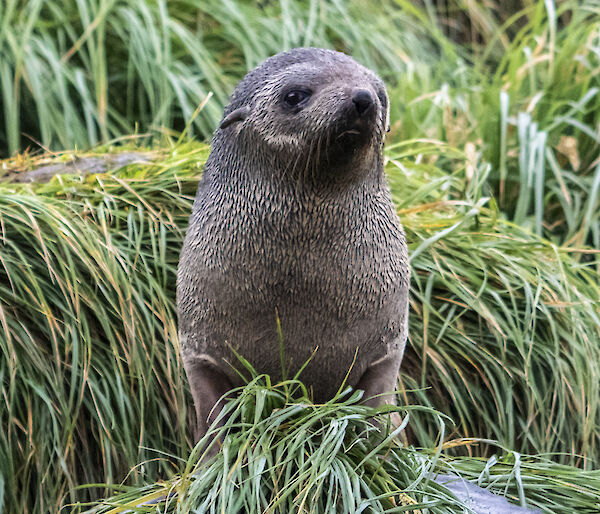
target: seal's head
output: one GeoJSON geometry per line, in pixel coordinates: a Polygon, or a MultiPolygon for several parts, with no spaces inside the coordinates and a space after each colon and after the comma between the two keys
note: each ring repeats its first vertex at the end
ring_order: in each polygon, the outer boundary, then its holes
{"type": "Polygon", "coordinates": [[[373,160],[380,159],[384,133],[388,124],[388,100],[384,84],[378,76],[345,54],[318,48],[298,48],[271,57],[246,75],[234,92],[215,137],[216,141],[225,136],[231,145],[233,137],[250,152],[259,148],[263,158],[275,163],[275,168],[296,174],[309,172],[311,176],[342,170],[357,170],[352,161],[363,164],[365,169],[373,169],[373,160]]]}

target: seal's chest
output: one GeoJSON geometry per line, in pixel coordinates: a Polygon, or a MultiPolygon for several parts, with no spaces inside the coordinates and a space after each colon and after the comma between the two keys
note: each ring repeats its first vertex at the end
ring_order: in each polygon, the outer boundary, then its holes
{"type": "Polygon", "coordinates": [[[379,308],[387,295],[403,281],[402,276],[406,269],[404,238],[385,191],[348,190],[319,196],[294,189],[275,191],[262,184],[260,188],[244,190],[234,195],[221,195],[218,201],[203,211],[204,262],[209,269],[207,276],[220,292],[227,291],[237,304],[252,307],[256,303],[272,309],[273,304],[291,303],[336,311],[341,316],[344,309],[364,311],[379,308]],[[238,214],[232,218],[231,211],[238,214]]]}
{"type": "Polygon", "coordinates": [[[348,214],[336,217],[330,216],[325,224],[322,219],[298,216],[290,220],[279,219],[279,223],[266,223],[255,231],[253,243],[244,238],[240,255],[243,262],[254,262],[253,266],[247,269],[246,282],[253,292],[267,301],[272,300],[277,304],[288,303],[309,304],[321,309],[334,310],[338,316],[343,316],[345,310],[359,311],[380,305],[381,297],[387,294],[387,290],[400,281],[401,263],[389,256],[398,250],[389,246],[390,238],[379,237],[376,230],[368,230],[366,222],[348,214]]]}

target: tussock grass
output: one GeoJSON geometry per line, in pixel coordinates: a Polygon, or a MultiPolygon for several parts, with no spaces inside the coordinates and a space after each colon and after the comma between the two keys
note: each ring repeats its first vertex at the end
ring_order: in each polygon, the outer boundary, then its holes
{"type": "Polygon", "coordinates": [[[221,0],[136,1],[132,0],[22,1],[10,0],[0,3],[0,154],[12,154],[27,147],[86,148],[124,134],[143,133],[149,136],[189,127],[189,133],[208,140],[237,81],[264,58],[295,46],[322,46],[345,51],[381,74],[390,89],[393,126],[391,140],[434,138],[479,155],[493,166],[487,182],[506,218],[569,247],[600,246],[600,165],[597,160],[600,143],[600,14],[595,0],[478,3],[444,2],[371,1],[325,2],[314,0],[272,2],[221,0]],[[196,107],[213,95],[196,117],[196,107]]]}
{"type": "MultiPolygon", "coordinates": [[[[597,459],[598,442],[596,399],[599,395],[600,377],[594,365],[600,350],[600,291],[596,266],[579,263],[568,249],[558,247],[498,218],[492,200],[482,195],[482,184],[486,183],[489,167],[469,160],[447,147],[441,159],[454,159],[453,172],[447,175],[440,166],[426,163],[440,155],[441,144],[407,142],[390,148],[389,180],[411,245],[413,312],[409,334],[410,345],[403,363],[403,382],[408,389],[431,387],[431,391],[406,395],[408,403],[427,404],[427,397],[433,393],[432,405],[450,415],[460,426],[459,435],[497,439],[505,447],[529,453],[573,453],[584,459],[597,459]],[[422,160],[419,166],[401,159],[416,154],[422,160]]],[[[431,444],[436,435],[435,430],[426,441],[424,429],[415,429],[420,444],[431,444]]]]}
{"type": "MultiPolygon", "coordinates": [[[[293,380],[272,385],[268,376],[257,376],[244,388],[236,391],[237,398],[231,400],[222,414],[223,426],[212,430],[191,453],[181,473],[164,482],[137,488],[129,488],[85,511],[91,513],[146,512],[306,512],[402,512],[461,513],[469,511],[450,492],[433,480],[439,472],[450,473],[468,479],[518,504],[539,508],[541,512],[564,513],[592,511],[600,505],[600,471],[585,471],[510,452],[490,459],[452,458],[437,450],[416,449],[398,444],[398,437],[414,412],[420,411],[439,424],[442,420],[434,411],[417,407],[394,408],[389,406],[376,409],[360,405],[361,392],[341,391],[331,401],[321,405],[313,404],[301,382],[293,380]],[[221,451],[212,460],[199,463],[203,448],[217,436],[223,441],[221,451]],[[395,411],[402,414],[404,421],[399,427],[390,426],[388,414],[395,411]],[[372,424],[377,419],[383,428],[381,432],[372,424]]],[[[88,506],[82,504],[72,512],[80,512],[88,506]]]]}
{"type": "Polygon", "coordinates": [[[233,87],[246,71],[276,52],[298,46],[336,47],[353,54],[366,64],[389,74],[405,69],[404,55],[419,55],[423,62],[431,62],[436,54],[425,27],[410,24],[411,14],[390,4],[382,6],[376,1],[326,2],[311,0],[296,2],[242,2],[231,0],[179,0],[175,2],[124,0],[80,0],[76,2],[28,0],[8,0],[0,4],[0,104],[3,116],[0,120],[0,155],[14,152],[32,144],[22,132],[50,148],[85,148],[121,135],[141,131],[181,130],[192,118],[197,106],[212,91],[213,97],[192,124],[191,131],[206,139],[212,134],[233,87]]]}
{"type": "MultiPolygon", "coordinates": [[[[191,403],[178,354],[174,306],[175,269],[200,169],[208,154],[208,146],[196,143],[182,143],[156,151],[156,163],[132,164],[112,174],[57,177],[47,184],[0,184],[0,373],[2,385],[0,423],[8,429],[0,435],[0,471],[9,512],[57,511],[59,505],[108,495],[108,490],[73,489],[81,483],[120,483],[127,475],[127,485],[152,482],[177,470],[176,459],[188,459],[191,440],[185,431],[191,403]]],[[[410,344],[402,367],[403,401],[433,407],[455,419],[446,442],[481,436],[523,453],[557,453],[552,459],[592,468],[599,454],[598,370],[589,363],[599,362],[599,288],[594,262],[578,263],[571,253],[499,218],[493,202],[483,195],[489,167],[471,160],[457,150],[437,143],[414,141],[388,148],[388,177],[412,248],[413,286],[410,344]]],[[[406,437],[418,446],[433,447],[440,426],[430,417],[414,412],[406,437]]],[[[488,455],[495,450],[484,443],[452,450],[457,454],[488,455]]]]}
{"type": "Polygon", "coordinates": [[[0,313],[2,328],[0,343],[3,399],[0,414],[4,431],[0,443],[0,469],[9,503],[23,506],[22,512],[56,512],[58,499],[80,482],[97,482],[105,473],[108,481],[120,480],[133,462],[147,460],[146,445],[165,448],[185,446],[184,422],[164,404],[184,405],[176,347],[177,336],[166,268],[173,270],[176,262],[161,262],[161,270],[155,264],[173,243],[160,220],[148,218],[134,207],[119,220],[109,204],[98,205],[86,214],[86,206],[28,194],[2,195],[1,206],[2,233],[0,313]]]}
{"type": "Polygon", "coordinates": [[[440,58],[433,64],[421,63],[418,54],[408,55],[407,69],[387,79],[391,97],[392,141],[426,138],[442,141],[490,164],[492,168],[487,178],[488,187],[506,218],[558,243],[575,248],[585,245],[600,248],[599,168],[600,128],[600,14],[594,2],[526,2],[510,11],[511,3],[501,2],[483,5],[472,2],[466,4],[464,12],[453,2],[447,2],[455,10],[437,15],[431,11],[417,15],[418,23],[430,27],[440,58]],[[456,45],[434,30],[439,24],[450,34],[462,30],[461,20],[477,26],[470,45],[456,45]]]}
{"type": "MultiPolygon", "coordinates": [[[[411,449],[403,449],[392,442],[401,429],[381,434],[370,418],[376,415],[386,425],[381,413],[389,412],[389,408],[374,409],[358,404],[362,392],[341,391],[330,401],[322,405],[314,405],[301,381],[292,380],[272,385],[268,376],[256,376],[245,388],[235,391],[239,395],[227,404],[220,418],[226,421],[222,427],[213,429],[193,450],[181,474],[164,483],[129,491],[103,503],[92,512],[119,512],[159,498],[158,508],[165,512],[244,512],[381,512],[406,504],[411,512],[429,504],[432,512],[447,512],[442,507],[459,503],[445,489],[431,480],[432,463],[411,449]],[[215,444],[214,436],[223,439],[221,450],[214,459],[197,466],[205,444],[215,444]]],[[[158,507],[155,503],[137,508],[142,512],[153,512],[158,507]]]]}
{"type": "MultiPolygon", "coordinates": [[[[432,464],[427,455],[404,449],[384,464],[386,493],[414,482],[412,473],[392,485],[388,466],[410,462],[420,470],[455,468],[471,479],[491,471],[497,486],[542,505],[542,497],[555,503],[548,512],[568,512],[569,503],[584,512],[597,502],[599,445],[600,265],[595,248],[600,248],[599,79],[600,17],[595,1],[525,2],[518,6],[447,2],[441,11],[428,2],[292,2],[80,0],[76,2],[6,0],[0,6],[0,154],[13,154],[36,141],[49,148],[86,148],[128,133],[146,143],[161,135],[154,164],[136,164],[104,175],[59,177],[47,184],[0,184],[0,427],[0,495],[8,512],[54,512],[67,503],[109,496],[113,488],[77,489],[82,483],[141,485],[182,471],[177,459],[190,459],[189,394],[178,354],[174,302],[175,270],[193,195],[209,148],[205,144],[172,143],[168,135],[187,126],[188,134],[208,138],[237,79],[265,57],[292,46],[312,45],[343,49],[382,75],[390,91],[393,124],[388,139],[388,176],[411,246],[412,284],[410,341],[401,372],[402,402],[437,409],[453,418],[445,437],[446,453],[432,464]],[[485,459],[497,451],[492,440],[516,452],[548,454],[554,463],[509,454],[495,463],[485,459]],[[485,438],[476,445],[462,443],[472,437],[485,438]]],[[[412,444],[432,448],[438,443],[439,425],[433,416],[414,410],[405,435],[412,444]]],[[[85,154],[79,151],[40,155],[27,151],[1,163],[4,169],[25,169],[85,154]]],[[[161,486],[146,486],[151,493],[177,484],[183,494],[213,494],[197,481],[186,490],[176,476],[161,486]]],[[[95,148],[89,156],[115,150],[107,146],[95,148]]]]}

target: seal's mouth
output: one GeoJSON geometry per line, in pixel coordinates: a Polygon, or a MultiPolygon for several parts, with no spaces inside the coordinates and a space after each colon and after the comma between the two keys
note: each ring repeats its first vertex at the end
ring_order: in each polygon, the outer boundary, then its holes
{"type": "Polygon", "coordinates": [[[354,147],[362,146],[368,143],[372,138],[375,128],[372,123],[360,120],[359,122],[355,121],[339,128],[335,137],[336,144],[345,147],[351,146],[354,147]]]}
{"type": "Polygon", "coordinates": [[[335,136],[335,140],[337,144],[345,146],[361,146],[369,142],[377,131],[377,113],[375,109],[371,108],[365,112],[360,113],[354,108],[345,108],[340,114],[339,120],[334,126],[335,136]]]}
{"type": "Polygon", "coordinates": [[[349,129],[342,132],[338,135],[336,139],[338,139],[342,138],[346,136],[355,136],[353,135],[360,136],[364,134],[360,131],[356,129],[349,129]]]}

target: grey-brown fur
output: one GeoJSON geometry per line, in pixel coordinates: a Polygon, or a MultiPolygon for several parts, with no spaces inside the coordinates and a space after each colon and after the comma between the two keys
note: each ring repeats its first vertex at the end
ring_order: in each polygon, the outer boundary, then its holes
{"type": "Polygon", "coordinates": [[[273,56],[245,76],[236,89],[213,138],[212,147],[197,194],[179,264],[177,298],[182,355],[194,399],[201,437],[218,409],[207,419],[218,397],[242,382],[227,361],[240,367],[228,344],[251,362],[258,372],[281,377],[281,365],[276,323],[276,311],[281,322],[286,359],[290,376],[320,347],[300,378],[313,389],[315,401],[322,402],[334,396],[349,369],[348,385],[365,390],[366,397],[394,391],[407,333],[409,270],[405,238],[384,177],[382,149],[387,120],[388,101],[384,85],[376,75],[342,53],[313,48],[301,48],[273,56]],[[290,109],[285,94],[298,90],[313,91],[302,109],[290,109]],[[366,98],[366,111],[359,100],[366,98]]]}

